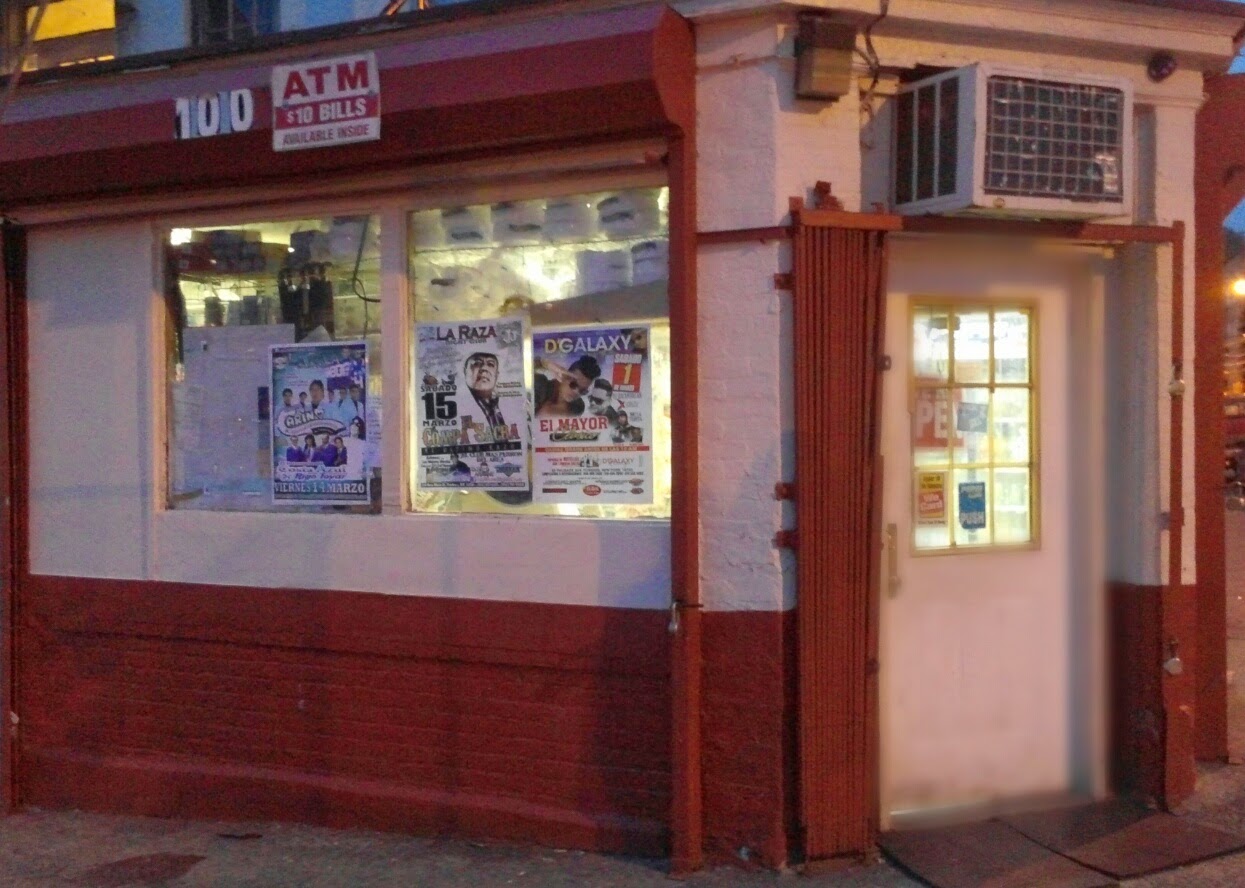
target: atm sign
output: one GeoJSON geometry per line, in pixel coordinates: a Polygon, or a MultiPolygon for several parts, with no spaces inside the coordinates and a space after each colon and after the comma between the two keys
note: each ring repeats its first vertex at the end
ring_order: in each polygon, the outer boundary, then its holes
{"type": "Polygon", "coordinates": [[[274,151],[284,151],[376,140],[380,138],[380,81],[374,53],[361,54],[273,68],[272,78],[274,151]]]}

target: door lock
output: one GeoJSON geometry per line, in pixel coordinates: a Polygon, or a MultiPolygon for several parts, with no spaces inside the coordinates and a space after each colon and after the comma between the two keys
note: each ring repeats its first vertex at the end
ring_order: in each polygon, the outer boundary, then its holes
{"type": "Polygon", "coordinates": [[[1181,659],[1178,655],[1178,642],[1174,639],[1170,639],[1167,645],[1167,657],[1161,666],[1168,675],[1175,676],[1182,674],[1183,670],[1183,663],[1181,659]]]}

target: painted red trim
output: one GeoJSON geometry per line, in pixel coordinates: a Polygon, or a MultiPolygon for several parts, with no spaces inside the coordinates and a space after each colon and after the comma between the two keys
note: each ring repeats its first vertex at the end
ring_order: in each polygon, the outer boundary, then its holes
{"type": "Polygon", "coordinates": [[[1122,2],[1145,6],[1157,7],[1167,11],[1186,12],[1202,14],[1226,16],[1238,20],[1245,20],[1245,11],[1236,3],[1229,0],[1124,0],[1122,2]]]}
{"type": "Polygon", "coordinates": [[[15,626],[18,613],[17,599],[24,570],[24,548],[26,468],[25,430],[29,427],[26,421],[25,280],[25,230],[6,221],[0,222],[0,295],[5,300],[0,312],[0,366],[4,367],[0,382],[8,396],[0,436],[0,524],[3,530],[0,534],[0,815],[12,811],[18,803],[17,756],[17,734],[8,714],[17,710],[15,700],[17,684],[16,655],[18,641],[15,626]]]}
{"type": "Polygon", "coordinates": [[[793,243],[796,465],[796,519],[801,537],[797,555],[799,598],[797,617],[799,705],[799,799],[805,858],[810,861],[866,856],[876,843],[878,786],[876,628],[880,398],[880,353],[888,234],[875,217],[868,228],[846,227],[862,214],[811,212],[793,206],[793,243]],[[828,390],[824,380],[837,380],[828,390]]]}
{"type": "Polygon", "coordinates": [[[1223,272],[1224,247],[1221,229],[1226,216],[1245,195],[1245,148],[1240,141],[1239,122],[1245,118],[1245,76],[1230,75],[1206,78],[1206,100],[1197,116],[1195,146],[1195,306],[1194,400],[1195,528],[1197,579],[1197,641],[1195,730],[1197,756],[1204,760],[1225,760],[1228,754],[1227,709],[1227,643],[1225,553],[1222,460],[1226,434],[1222,392],[1222,332],[1225,304],[1223,272]]]}
{"type": "Polygon", "coordinates": [[[23,598],[20,701],[23,719],[20,763],[24,804],[167,816],[293,819],[321,824],[484,836],[590,849],[664,855],[670,851],[669,641],[666,612],[314,591],[33,576],[23,598]]]}
{"type": "MultiPolygon", "coordinates": [[[[1192,795],[1196,785],[1194,724],[1197,599],[1182,583],[1184,514],[1183,503],[1184,479],[1183,461],[1184,445],[1184,395],[1170,396],[1168,577],[1162,600],[1161,627],[1163,649],[1158,662],[1141,667],[1158,670],[1162,682],[1164,710],[1166,715],[1164,785],[1163,804],[1170,809],[1178,806],[1192,795]],[[1162,670],[1162,662],[1176,653],[1190,666],[1187,674],[1171,675],[1162,670]]],[[[1184,243],[1185,229],[1182,221],[1172,223],[1171,312],[1172,374],[1183,379],[1185,374],[1184,361],[1184,243]]]]}
{"type": "Polygon", "coordinates": [[[799,847],[797,831],[797,748],[796,613],[792,611],[705,612],[703,618],[704,679],[703,711],[704,724],[703,779],[706,855],[711,862],[780,868],[792,862],[799,847]]]}
{"type": "Polygon", "coordinates": [[[464,58],[456,58],[382,71],[382,139],[340,147],[277,153],[271,149],[271,100],[266,89],[256,89],[258,128],[245,133],[175,142],[172,99],[69,116],[31,120],[0,127],[7,162],[0,164],[0,206],[194,188],[223,187],[392,168],[469,153],[663,134],[679,126],[692,133],[691,102],[683,82],[690,52],[689,24],[667,9],[644,31],[464,58]]]}
{"type": "Polygon", "coordinates": [[[598,852],[659,857],[669,853],[667,830],[661,822],[623,816],[593,815],[566,807],[491,795],[439,791],[399,786],[387,782],[292,772],[285,769],[242,767],[205,761],[166,759],[154,762],[141,756],[87,754],[35,747],[24,752],[23,763],[30,796],[47,809],[75,809],[140,816],[229,821],[274,821],[301,822],[341,829],[370,829],[413,834],[476,837],[598,852]]]}
{"type": "Polygon", "coordinates": [[[694,42],[690,30],[684,32],[685,45],[671,48],[665,63],[680,76],[667,78],[665,103],[683,124],[678,135],[670,139],[668,156],[670,192],[670,313],[672,348],[672,415],[678,418],[672,428],[672,598],[678,625],[672,642],[672,871],[682,874],[702,868],[704,860],[702,689],[703,684],[700,573],[698,338],[696,223],[696,174],[694,42]]]}

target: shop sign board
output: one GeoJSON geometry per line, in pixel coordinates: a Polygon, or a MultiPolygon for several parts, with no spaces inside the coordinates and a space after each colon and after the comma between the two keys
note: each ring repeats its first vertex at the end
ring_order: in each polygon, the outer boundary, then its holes
{"type": "Polygon", "coordinates": [[[966,530],[977,530],[984,529],[986,525],[986,482],[962,482],[958,485],[959,519],[962,528],[966,530]]]}
{"type": "Polygon", "coordinates": [[[534,398],[533,461],[534,501],[549,503],[614,504],[645,504],[653,502],[653,416],[648,326],[597,326],[533,331],[534,398]]]}
{"type": "Polygon", "coordinates": [[[947,502],[947,471],[920,471],[917,477],[916,506],[916,523],[921,526],[946,526],[948,513],[947,502]]]}
{"type": "Polygon", "coordinates": [[[272,408],[272,498],[275,505],[369,504],[369,477],[379,451],[379,429],[371,426],[367,404],[368,363],[367,346],[365,342],[336,342],[280,345],[270,347],[272,408]]]}
{"type": "Polygon", "coordinates": [[[415,384],[420,445],[418,487],[422,489],[487,490],[529,490],[527,453],[530,436],[527,415],[527,393],[524,377],[525,320],[521,315],[493,319],[417,325],[417,360],[415,384]]]}
{"type": "Polygon", "coordinates": [[[380,139],[380,83],[375,54],[368,52],[359,54],[274,67],[272,75],[273,125],[273,146],[275,151],[298,150],[376,140],[380,139]]]}

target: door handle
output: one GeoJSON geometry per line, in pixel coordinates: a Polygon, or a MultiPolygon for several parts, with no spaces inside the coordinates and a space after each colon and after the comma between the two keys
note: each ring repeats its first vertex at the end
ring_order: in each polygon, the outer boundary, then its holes
{"type": "Polygon", "coordinates": [[[897,524],[888,522],[885,529],[884,538],[884,546],[886,550],[886,584],[888,597],[893,599],[898,596],[902,581],[899,575],[898,558],[898,539],[897,524]]]}

